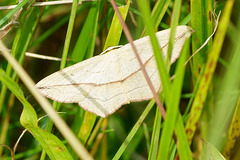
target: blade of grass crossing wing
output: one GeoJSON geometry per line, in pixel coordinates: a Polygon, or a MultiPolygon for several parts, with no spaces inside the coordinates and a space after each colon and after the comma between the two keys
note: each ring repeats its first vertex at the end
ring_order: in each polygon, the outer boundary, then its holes
{"type": "MultiPolygon", "coordinates": [[[[178,103],[179,105],[181,91],[182,83],[181,83],[184,76],[183,77],[184,71],[184,64],[183,64],[186,58],[186,51],[185,54],[180,56],[180,60],[179,61],[177,70],[176,75],[177,78],[175,79],[170,91],[175,91],[168,94],[166,94],[166,100],[167,108],[172,108],[167,110],[166,115],[165,124],[162,133],[160,141],[159,153],[159,157],[157,158],[161,157],[161,159],[168,159],[170,146],[175,125],[178,115],[179,117],[178,103]],[[183,66],[181,69],[181,65],[183,66]],[[180,72],[183,71],[182,73],[180,72]]],[[[180,12],[181,4],[182,0],[177,0],[174,2],[174,6],[172,14],[171,29],[170,37],[168,47],[166,62],[169,71],[170,65],[170,58],[172,53],[176,28],[178,24],[180,12]]],[[[186,159],[189,157],[185,157],[186,159]]]]}
{"type": "Polygon", "coordinates": [[[154,52],[154,55],[156,59],[158,69],[161,76],[161,80],[163,89],[163,93],[167,87],[169,90],[170,86],[169,75],[168,75],[164,65],[160,47],[159,46],[158,42],[156,39],[154,31],[154,27],[151,21],[150,16],[149,3],[148,5],[147,1],[141,0],[142,1],[138,1],[138,5],[141,12],[142,12],[142,16],[144,21],[146,25],[146,30],[149,34],[152,44],[154,52]]]}
{"type": "MultiPolygon", "coordinates": [[[[81,61],[86,58],[90,58],[93,54],[94,48],[93,44],[95,44],[96,33],[97,27],[98,17],[100,10],[100,2],[92,2],[92,4],[89,10],[87,18],[84,24],[78,39],[76,43],[71,57],[76,61],[76,62],[81,61]],[[88,36],[91,35],[93,36],[88,36]]],[[[72,128],[74,128],[75,132],[82,143],[85,144],[89,137],[95,123],[96,117],[95,115],[89,112],[87,112],[83,111],[79,106],[76,116],[75,114],[73,125],[72,123],[72,128]]],[[[73,155],[74,153],[73,149],[69,151],[72,152],[73,155]]],[[[78,156],[74,154],[75,158],[78,156]]]]}
{"type": "MultiPolygon", "coordinates": [[[[114,15],[110,29],[110,30],[108,34],[107,40],[106,40],[104,49],[106,49],[106,46],[113,46],[118,45],[121,35],[122,31],[122,27],[119,27],[120,25],[118,20],[115,20],[118,18],[114,15]],[[115,27],[118,26],[117,28],[115,27]],[[113,32],[114,30],[114,34],[113,32]]],[[[126,6],[119,7],[120,12],[124,20],[125,20],[127,15],[130,4],[130,0],[126,6]]],[[[84,133],[86,128],[86,125],[82,124],[79,133],[79,137],[83,137],[82,133],[84,133]]],[[[94,119],[96,119],[96,115],[93,114],[88,112],[88,114],[86,111],[85,115],[86,117],[86,114],[93,118],[94,119]]],[[[93,129],[92,128],[94,124],[93,122],[91,126],[91,128],[89,125],[89,128],[93,129]]],[[[91,135],[91,139],[96,136],[98,135],[91,135]]],[[[90,133],[89,131],[87,138],[88,136],[89,138],[90,133]]],[[[85,143],[87,139],[84,139],[85,143]]],[[[100,120],[99,122],[101,122],[100,120]]],[[[95,131],[94,133],[96,133],[95,131]]],[[[85,135],[84,137],[86,137],[85,135]]]]}
{"type": "MultiPolygon", "coordinates": [[[[119,159],[124,151],[127,147],[127,146],[131,140],[132,138],[135,134],[143,120],[146,116],[150,110],[153,106],[153,105],[155,102],[153,99],[148,105],[142,115],[139,119],[138,121],[133,128],[123,143],[116,154],[115,155],[113,159],[119,159]]],[[[155,37],[155,32],[153,32],[153,33],[155,37]]],[[[158,43],[157,41],[157,45],[158,47],[158,43]]],[[[150,18],[150,13],[149,16],[150,18]]],[[[145,15],[144,13],[143,15],[145,15]]],[[[161,55],[160,53],[159,55],[161,55]]]]}
{"type": "MultiPolygon", "coordinates": [[[[166,70],[164,70],[164,63],[163,62],[162,57],[157,56],[162,54],[157,54],[154,51],[156,59],[158,67],[160,72],[164,95],[167,97],[169,97],[171,92],[170,87],[170,83],[168,74],[166,74],[166,70]],[[160,66],[163,66],[163,67],[159,67],[159,65],[160,63],[160,66]]],[[[178,133],[179,137],[181,135],[186,137],[183,124],[182,125],[182,120],[179,120],[177,126],[178,124],[177,130],[178,128],[178,133]]],[[[152,23],[147,20],[151,18],[147,17],[144,19],[149,22],[146,23],[147,29],[150,28],[148,31],[150,35],[150,38],[154,33],[153,31],[153,34],[149,31],[154,30],[152,26],[151,27],[147,26],[152,23]]],[[[140,4],[139,2],[139,8],[147,6],[145,3],[144,6],[142,0],[140,4]]],[[[187,146],[186,155],[190,155],[190,150],[188,146],[187,146]]],[[[147,14],[144,11],[144,9],[142,9],[142,12],[145,13],[141,15],[143,15],[143,19],[147,14]]],[[[157,42],[155,47],[154,44],[153,43],[153,48],[156,47],[159,47],[157,42]]],[[[187,140],[183,138],[181,139],[184,139],[183,144],[187,140]]],[[[167,106],[169,106],[168,104],[167,106]]],[[[166,145],[165,147],[167,147],[166,145]]],[[[188,157],[190,156],[186,156],[188,157]]]]}
{"type": "MultiPolygon", "coordinates": [[[[156,109],[156,114],[154,123],[154,127],[153,129],[151,142],[150,146],[150,150],[148,159],[156,159],[157,157],[158,148],[160,135],[161,121],[161,116],[158,106],[156,109]]],[[[165,0],[161,1],[157,1],[157,2],[154,7],[152,11],[151,16],[155,25],[155,27],[156,29],[159,25],[168,7],[170,0],[165,0]]],[[[145,28],[142,35],[146,36],[146,28],[145,28]]],[[[145,15],[144,13],[143,15],[145,15]]]]}
{"type": "Polygon", "coordinates": [[[41,145],[51,159],[57,159],[61,160],[67,159],[71,160],[72,158],[70,154],[64,144],[54,135],[50,133],[49,133],[38,127],[37,116],[33,108],[32,107],[25,98],[22,91],[14,81],[1,69],[0,70],[0,79],[11,91],[19,100],[23,105],[24,106],[22,114],[20,118],[20,121],[23,126],[32,134],[41,145]]]}
{"type": "MultiPolygon", "coordinates": [[[[71,58],[77,61],[81,61],[85,58],[89,58],[93,55],[94,47],[96,36],[96,34],[98,19],[99,12],[101,12],[100,3],[103,3],[99,1],[97,2],[92,2],[92,4],[89,10],[87,19],[86,20],[76,43],[71,58]],[[91,35],[93,36],[88,36],[91,35]]],[[[73,124],[72,125],[78,136],[78,137],[83,144],[85,144],[92,130],[94,123],[95,125],[96,116],[91,113],[83,111],[79,106],[77,113],[79,113],[75,115],[73,124]],[[81,120],[81,123],[79,123],[79,120],[81,120]]]]}
{"type": "Polygon", "coordinates": [[[169,75],[168,75],[164,64],[162,55],[161,50],[159,46],[158,42],[156,38],[154,29],[150,16],[150,11],[148,2],[144,0],[139,0],[138,3],[139,8],[142,13],[143,20],[145,21],[146,28],[151,40],[152,46],[154,51],[154,55],[156,60],[158,69],[161,76],[161,80],[163,88],[163,92],[165,90],[170,88],[170,80],[169,75]],[[165,88],[166,86],[166,89],[165,88]]]}
{"type": "MultiPolygon", "coordinates": [[[[143,1],[139,1],[138,6],[139,4],[139,8],[142,13],[143,20],[145,21],[146,27],[146,31],[149,33],[151,40],[154,52],[154,55],[156,59],[157,64],[159,71],[160,76],[161,74],[161,79],[163,86],[163,90],[165,89],[164,85],[170,86],[169,76],[168,76],[164,66],[163,59],[161,55],[161,49],[160,49],[154,33],[154,28],[150,19],[150,17],[149,4],[145,1],[141,0],[143,1]]],[[[151,152],[151,156],[149,156],[149,158],[152,157],[152,158],[156,157],[156,153],[157,151],[152,152],[152,149],[151,152]]],[[[159,126],[160,120],[159,123],[153,123],[158,126],[155,127],[160,129],[159,126]]],[[[151,148],[153,147],[158,148],[155,146],[151,146],[151,148]]],[[[157,145],[159,144],[156,141],[157,145]]],[[[156,134],[158,134],[157,132],[156,134]]]]}
{"type": "Polygon", "coordinates": [[[185,72],[185,64],[189,50],[190,39],[189,39],[187,40],[186,41],[184,47],[178,62],[176,72],[175,71],[176,78],[173,82],[173,86],[174,94],[171,95],[171,99],[170,102],[172,102],[172,106],[170,106],[171,110],[173,113],[172,116],[176,116],[175,132],[178,139],[178,143],[177,147],[179,155],[180,155],[180,159],[187,159],[191,160],[192,158],[190,147],[187,143],[187,136],[184,127],[182,118],[178,108],[180,101],[181,94],[182,88],[185,72]],[[172,110],[176,109],[173,111],[172,110]]]}
{"type": "MultiPolygon", "coordinates": [[[[67,59],[67,57],[69,50],[71,39],[73,31],[73,28],[75,20],[77,9],[77,0],[74,0],[72,4],[70,16],[65,40],[64,45],[62,56],[62,60],[60,65],[60,69],[61,69],[65,68],[67,59]]],[[[52,131],[53,123],[52,121],[49,121],[46,127],[46,129],[49,133],[50,132],[52,131]]],[[[56,102],[53,103],[53,108],[57,111],[59,111],[61,104],[56,102]]],[[[43,151],[41,155],[41,160],[44,160],[45,158],[45,151],[43,151]]]]}
{"type": "MultiPolygon", "coordinates": [[[[164,153],[161,152],[170,152],[165,150],[164,148],[172,141],[168,142],[165,142],[167,144],[164,144],[164,143],[165,139],[162,139],[163,138],[170,139],[171,137],[164,136],[164,134],[172,134],[167,130],[172,129],[172,132],[176,124],[176,129],[175,129],[178,140],[178,151],[180,155],[180,159],[184,158],[185,159],[192,159],[191,156],[191,151],[188,145],[186,145],[187,143],[187,138],[185,133],[183,124],[181,116],[178,109],[179,104],[181,95],[181,90],[183,82],[185,70],[185,66],[184,64],[187,58],[189,45],[189,39],[184,46],[184,47],[178,62],[176,71],[175,73],[176,77],[173,82],[173,86],[174,94],[171,94],[171,96],[169,102],[166,102],[169,108],[171,108],[171,109],[167,111],[166,119],[164,125],[167,126],[165,133],[164,131],[164,127],[163,130],[161,140],[160,143],[159,154],[158,159],[163,158],[164,153]],[[161,151],[161,144],[162,142],[162,147],[163,149],[161,151]]],[[[169,146],[170,148],[170,143],[169,146]]],[[[164,155],[167,156],[169,155],[164,155]]]]}

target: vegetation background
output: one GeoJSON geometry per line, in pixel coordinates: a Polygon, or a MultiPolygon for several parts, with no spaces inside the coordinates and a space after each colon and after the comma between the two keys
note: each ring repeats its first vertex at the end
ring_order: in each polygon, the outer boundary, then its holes
{"type": "MultiPolygon", "coordinates": [[[[240,121],[239,101],[240,89],[240,62],[240,1],[228,0],[207,0],[203,1],[197,0],[177,0],[173,1],[167,0],[134,0],[126,2],[122,0],[116,0],[120,10],[133,38],[137,39],[144,35],[150,34],[170,27],[174,28],[178,25],[190,25],[195,31],[184,47],[182,55],[178,62],[171,67],[169,74],[166,74],[170,65],[164,65],[162,59],[158,60],[162,80],[163,90],[159,97],[166,108],[166,119],[163,120],[154,100],[125,105],[112,115],[104,119],[84,111],[76,104],[62,104],[51,101],[53,107],[64,120],[84,147],[79,144],[72,144],[76,140],[65,128],[64,123],[52,115],[50,107],[42,109],[35,97],[31,84],[25,75],[19,76],[22,71],[18,71],[19,66],[3,53],[0,57],[0,159],[27,159],[78,159],[78,157],[82,159],[120,159],[173,159],[180,156],[181,159],[240,159],[239,149],[240,121]],[[184,68],[186,59],[198,49],[209,37],[211,38],[203,49],[196,54],[184,68]],[[22,137],[15,149],[14,146],[24,129],[28,130],[22,137]],[[169,77],[174,74],[179,76],[171,82],[169,77]],[[214,36],[210,37],[216,25],[218,28],[214,36]],[[217,15],[221,12],[219,21],[217,21],[217,15]],[[46,114],[53,118],[54,126],[51,120],[46,114]],[[42,119],[37,123],[37,117],[42,119]]],[[[78,0],[68,4],[41,7],[31,6],[34,2],[23,0],[14,10],[0,10],[0,36],[12,55],[35,82],[60,69],[99,54],[110,46],[114,46],[128,43],[117,18],[109,0],[89,1],[78,4],[78,0]],[[26,52],[62,58],[61,61],[55,61],[33,58],[25,55],[26,52]],[[22,7],[21,15],[17,16],[22,7]]],[[[1,0],[0,6],[17,5],[18,1],[1,0]]],[[[4,53],[4,47],[1,43],[0,50],[4,53]]]]}

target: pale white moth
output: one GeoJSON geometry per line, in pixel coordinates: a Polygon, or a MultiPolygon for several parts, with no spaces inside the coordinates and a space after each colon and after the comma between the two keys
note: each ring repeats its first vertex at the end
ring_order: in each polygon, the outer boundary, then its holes
{"type": "MultiPolygon", "coordinates": [[[[78,63],[56,72],[46,77],[36,84],[37,89],[45,96],[59,102],[70,103],[77,103],[84,109],[102,117],[105,117],[113,113],[123,105],[132,102],[147,100],[152,99],[153,95],[140,68],[140,66],[129,43],[120,48],[112,50],[104,54],[99,55],[78,63]]],[[[156,91],[160,90],[161,83],[154,56],[150,40],[148,36],[135,40],[134,42],[140,57],[153,84],[156,91]]],[[[175,40],[171,60],[171,65],[178,58],[185,41],[191,34],[193,30],[187,26],[178,26],[176,30],[175,40]]],[[[170,28],[156,33],[157,38],[161,47],[163,54],[165,58],[167,51],[170,32],[170,28]]]]}

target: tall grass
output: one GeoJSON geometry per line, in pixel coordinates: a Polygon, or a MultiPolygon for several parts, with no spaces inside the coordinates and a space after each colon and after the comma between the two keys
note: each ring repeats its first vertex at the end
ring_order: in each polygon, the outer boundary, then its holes
{"type": "MultiPolygon", "coordinates": [[[[80,1],[74,0],[72,4],[66,4],[54,6],[32,7],[28,0],[25,0],[12,10],[0,10],[0,27],[10,24],[10,30],[0,30],[0,34],[5,36],[2,40],[7,48],[11,50],[11,56],[7,56],[9,51],[4,49],[4,45],[0,45],[0,52],[4,52],[0,58],[0,159],[12,159],[14,147],[23,130],[28,130],[20,140],[14,154],[15,159],[92,159],[173,159],[177,157],[181,159],[225,159],[240,159],[238,139],[240,135],[239,113],[240,77],[240,14],[238,10],[240,2],[232,0],[214,2],[213,0],[202,1],[198,0],[185,1],[177,0],[173,1],[167,0],[151,1],[143,0],[128,2],[117,0],[120,12],[133,38],[137,39],[144,35],[149,35],[153,37],[156,31],[172,27],[171,37],[174,37],[176,26],[185,24],[192,27],[194,31],[191,37],[186,43],[178,61],[171,66],[160,58],[156,58],[160,67],[163,90],[159,95],[160,99],[166,110],[166,120],[162,117],[159,109],[155,104],[155,100],[133,103],[124,106],[112,115],[104,119],[85,111],[76,104],[57,103],[50,100],[53,105],[48,108],[49,104],[34,89],[25,72],[36,82],[48,75],[65,67],[97,55],[110,46],[115,46],[128,43],[122,31],[122,27],[115,14],[110,2],[105,0],[84,2],[78,5],[80,1]],[[215,26],[215,14],[217,14],[221,13],[217,31],[207,45],[194,56],[187,65],[184,65],[186,59],[200,47],[212,33],[215,26]],[[30,52],[52,56],[59,57],[63,60],[58,62],[26,57],[24,52],[30,52]],[[16,13],[23,7],[21,15],[16,18],[16,13]],[[169,80],[173,74],[177,75],[175,79],[169,80]],[[41,107],[41,102],[46,104],[41,107]],[[16,63],[12,57],[18,61],[16,63]],[[25,71],[21,70],[22,66],[25,71]]],[[[13,4],[13,2],[2,0],[0,6],[13,4]]],[[[173,39],[170,39],[169,54],[171,54],[173,39]]],[[[153,45],[153,49],[159,46],[153,45]]]]}

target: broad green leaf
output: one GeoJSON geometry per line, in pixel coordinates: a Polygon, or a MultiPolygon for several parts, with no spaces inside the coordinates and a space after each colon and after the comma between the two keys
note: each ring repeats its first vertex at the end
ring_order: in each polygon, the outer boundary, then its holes
{"type": "Polygon", "coordinates": [[[41,145],[48,155],[52,160],[71,160],[72,158],[64,144],[54,135],[38,127],[37,116],[34,110],[27,100],[25,98],[22,91],[16,83],[1,69],[0,70],[0,79],[18,99],[23,105],[24,106],[22,114],[20,118],[20,121],[22,125],[23,126],[28,130],[41,145]]]}

